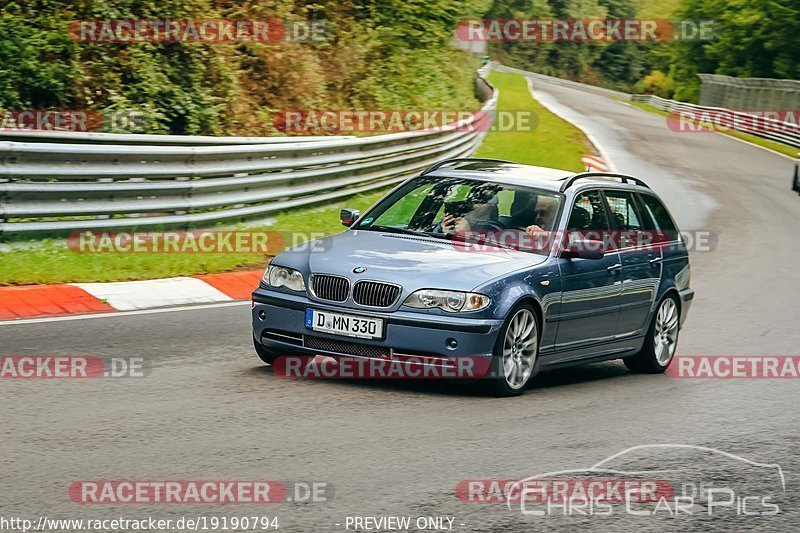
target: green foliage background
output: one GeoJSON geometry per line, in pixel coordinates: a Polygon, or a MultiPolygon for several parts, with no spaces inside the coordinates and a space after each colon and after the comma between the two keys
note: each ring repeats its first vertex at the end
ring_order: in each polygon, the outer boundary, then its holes
{"type": "Polygon", "coordinates": [[[272,114],[280,109],[373,108],[473,109],[477,106],[471,86],[477,60],[451,46],[457,21],[472,17],[543,18],[665,17],[676,19],[717,19],[718,38],[709,42],[636,43],[491,43],[491,55],[506,64],[599,85],[695,101],[699,93],[698,72],[800,79],[800,2],[796,0],[227,0],[0,0],[0,109],[90,109],[100,111],[137,111],[144,119],[139,131],[147,133],[273,135],[272,114]],[[79,43],[69,38],[68,27],[73,20],[122,19],[280,19],[290,21],[325,20],[331,27],[330,39],[319,43],[79,43]]]}
{"type": "Polygon", "coordinates": [[[472,11],[456,0],[319,0],[313,1],[267,0],[234,1],[183,0],[0,0],[0,109],[91,109],[100,111],[135,110],[144,116],[144,133],[268,135],[273,132],[271,113],[280,109],[371,108],[399,109],[421,107],[436,109],[474,109],[473,79],[478,60],[451,47],[452,29],[460,18],[478,15],[489,6],[487,1],[470,2],[480,11],[472,11]],[[323,20],[330,24],[331,38],[319,43],[77,43],[68,34],[69,23],[76,20],[137,19],[261,19],[293,21],[323,20]]]}
{"type": "Polygon", "coordinates": [[[800,79],[800,2],[796,0],[494,0],[488,16],[503,18],[633,18],[666,18],[672,20],[714,20],[715,38],[709,41],[674,41],[654,43],[621,42],[613,43],[499,43],[492,46],[492,53],[503,62],[543,73],[628,91],[647,92],[667,97],[696,102],[699,97],[699,73],[714,73],[734,76],[800,79]]]}

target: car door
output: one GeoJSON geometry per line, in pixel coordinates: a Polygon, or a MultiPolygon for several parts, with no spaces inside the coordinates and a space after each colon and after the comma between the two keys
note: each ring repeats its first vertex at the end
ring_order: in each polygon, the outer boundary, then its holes
{"type": "MultiPolygon", "coordinates": [[[[587,345],[613,340],[619,305],[621,263],[618,252],[610,246],[602,259],[588,259],[560,257],[558,261],[562,282],[562,292],[556,350],[563,353],[587,345]]],[[[572,205],[566,229],[567,238],[585,238],[603,241],[610,231],[608,215],[600,190],[588,190],[577,195],[572,205]]]]}
{"type": "Polygon", "coordinates": [[[685,243],[681,240],[677,226],[664,205],[656,196],[644,192],[636,194],[637,198],[651,225],[649,233],[654,236],[652,240],[658,247],[662,258],[661,263],[661,280],[674,280],[676,286],[680,289],[688,286],[689,280],[689,272],[688,253],[685,243]]]}
{"type": "Polygon", "coordinates": [[[604,193],[611,215],[611,221],[615,243],[618,249],[622,265],[621,280],[620,305],[616,328],[616,337],[638,337],[648,326],[649,314],[661,280],[662,257],[661,247],[649,244],[653,233],[647,230],[646,217],[632,192],[628,191],[606,189],[604,193]]]}

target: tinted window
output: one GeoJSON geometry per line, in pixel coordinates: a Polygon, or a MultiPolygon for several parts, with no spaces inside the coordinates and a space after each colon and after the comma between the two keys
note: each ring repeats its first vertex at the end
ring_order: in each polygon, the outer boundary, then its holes
{"type": "Polygon", "coordinates": [[[639,197],[644,208],[652,222],[648,223],[648,229],[659,232],[660,236],[659,240],[663,240],[672,241],[677,239],[677,228],[663,204],[655,197],[647,194],[639,195],[639,197]]]}
{"type": "Polygon", "coordinates": [[[641,218],[637,212],[635,202],[632,194],[628,192],[618,191],[606,191],[606,196],[615,225],[615,229],[624,230],[639,230],[643,229],[641,218]]]}
{"type": "Polygon", "coordinates": [[[614,243],[621,249],[628,248],[634,246],[638,247],[647,245],[653,242],[652,232],[646,228],[646,216],[642,214],[640,207],[633,193],[624,191],[606,190],[605,194],[611,213],[614,227],[613,238],[614,243]]]}
{"type": "Polygon", "coordinates": [[[593,230],[598,230],[605,231],[609,229],[609,225],[606,214],[606,211],[599,191],[589,191],[580,194],[576,198],[572,210],[567,229],[570,231],[593,230]]]}
{"type": "Polygon", "coordinates": [[[606,209],[599,191],[587,191],[577,196],[573,205],[567,227],[569,241],[574,242],[583,239],[603,241],[610,245],[610,241],[607,238],[610,228],[606,209]]]}

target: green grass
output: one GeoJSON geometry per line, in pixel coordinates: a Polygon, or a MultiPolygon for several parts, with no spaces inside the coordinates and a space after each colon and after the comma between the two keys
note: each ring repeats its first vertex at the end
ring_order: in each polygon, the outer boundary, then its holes
{"type": "Polygon", "coordinates": [[[531,97],[525,78],[519,74],[492,72],[488,80],[500,91],[498,110],[516,111],[527,110],[533,111],[538,119],[538,124],[526,131],[492,131],[488,134],[476,155],[480,157],[506,159],[521,163],[577,171],[585,170],[580,159],[582,154],[590,153],[594,150],[583,133],[570,123],[551,113],[531,97]]]}
{"type": "MultiPolygon", "coordinates": [[[[772,141],[753,135],[731,131],[716,131],[718,133],[741,139],[746,141],[788,156],[794,158],[798,157],[799,148],[772,141]]],[[[637,102],[625,101],[638,108],[664,116],[668,116],[669,113],[658,109],[649,105],[637,102]]]]}
{"type": "MultiPolygon", "coordinates": [[[[70,251],[63,240],[15,244],[10,251],[0,252],[0,285],[50,284],[72,282],[99,282],[137,280],[262,268],[267,264],[269,256],[259,254],[237,253],[159,253],[82,253],[70,251]]],[[[549,112],[531,97],[524,78],[518,74],[492,73],[489,80],[500,89],[499,109],[533,111],[538,118],[538,125],[530,131],[493,131],[489,133],[476,156],[506,159],[523,163],[578,171],[583,170],[580,160],[580,155],[593,149],[579,129],[549,112]]],[[[316,235],[337,233],[344,230],[339,221],[339,210],[348,207],[363,211],[373,204],[385,193],[385,189],[318,206],[295,209],[277,215],[272,224],[246,228],[253,231],[264,230],[316,235]]]]}

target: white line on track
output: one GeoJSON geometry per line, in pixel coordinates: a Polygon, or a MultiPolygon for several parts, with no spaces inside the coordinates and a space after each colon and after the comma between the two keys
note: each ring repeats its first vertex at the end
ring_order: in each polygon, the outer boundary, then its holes
{"type": "Polygon", "coordinates": [[[567,118],[559,111],[536,97],[532,78],[525,76],[528,89],[532,98],[550,112],[559,118],[572,125],[582,132],[588,140],[595,148],[599,154],[601,159],[605,162],[610,172],[617,172],[616,166],[606,151],[596,138],[583,126],[567,118]]]}
{"type": "Polygon", "coordinates": [[[48,322],[56,322],[89,319],[97,319],[163,313],[181,311],[189,311],[250,304],[249,300],[244,301],[222,302],[210,304],[168,307],[127,311],[88,314],[47,317],[28,318],[24,318],[13,320],[0,321],[0,326],[21,325],[48,322]]]}

